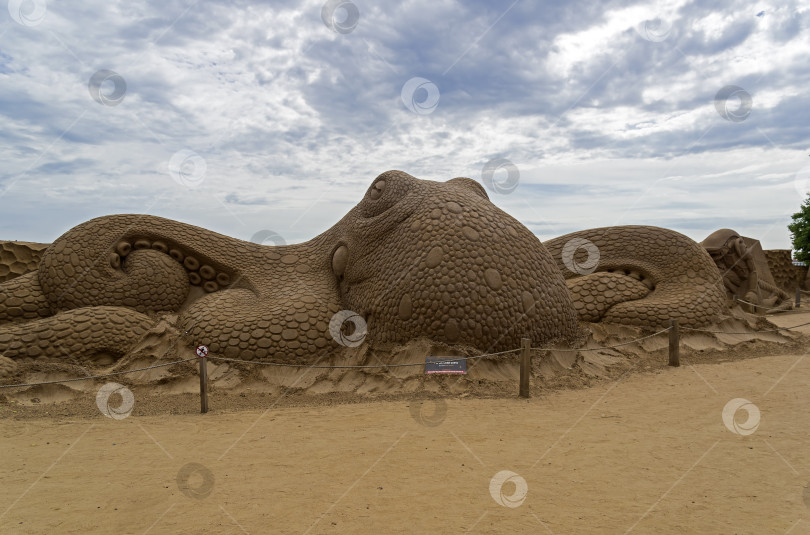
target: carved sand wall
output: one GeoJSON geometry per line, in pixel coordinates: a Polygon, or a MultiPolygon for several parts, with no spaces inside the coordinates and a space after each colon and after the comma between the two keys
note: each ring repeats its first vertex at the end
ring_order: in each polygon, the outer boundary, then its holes
{"type": "Polygon", "coordinates": [[[11,241],[0,241],[0,283],[1,283],[31,271],[35,270],[41,258],[43,251],[47,248],[49,244],[11,241]]]}
{"type": "Polygon", "coordinates": [[[790,294],[795,294],[795,290],[798,284],[805,290],[804,284],[808,271],[807,266],[799,266],[793,265],[792,260],[791,250],[765,250],[764,253],[767,263],[776,285],[783,290],[790,294]]]}

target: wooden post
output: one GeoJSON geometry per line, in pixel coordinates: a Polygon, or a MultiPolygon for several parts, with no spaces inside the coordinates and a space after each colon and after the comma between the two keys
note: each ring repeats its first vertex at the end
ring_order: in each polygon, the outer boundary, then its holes
{"type": "Polygon", "coordinates": [[[519,396],[525,398],[530,398],[530,385],[531,365],[530,338],[522,338],[521,344],[519,396]]]}
{"type": "Polygon", "coordinates": [[[795,308],[800,308],[801,294],[801,290],[799,286],[797,286],[795,296],[795,308]]]}
{"type": "Polygon", "coordinates": [[[669,343],[669,366],[677,367],[680,366],[679,357],[679,331],[677,319],[670,320],[669,343]]]}
{"type": "Polygon", "coordinates": [[[208,399],[207,376],[207,364],[206,366],[207,357],[199,357],[200,392],[201,413],[208,413],[208,399]]]}

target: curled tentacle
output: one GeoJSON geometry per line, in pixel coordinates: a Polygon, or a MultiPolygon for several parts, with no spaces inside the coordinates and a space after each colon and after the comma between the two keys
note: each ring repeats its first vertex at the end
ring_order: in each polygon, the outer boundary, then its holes
{"type": "Polygon", "coordinates": [[[657,328],[666,326],[670,319],[677,319],[685,326],[700,326],[716,321],[724,306],[723,284],[712,258],[700,244],[677,232],[663,228],[644,226],[619,226],[592,229],[576,232],[544,242],[556,260],[571,289],[577,309],[589,311],[583,319],[600,318],[604,321],[657,328]],[[609,287],[606,274],[611,274],[613,286],[609,287]],[[576,252],[565,250],[567,245],[576,252]]]}

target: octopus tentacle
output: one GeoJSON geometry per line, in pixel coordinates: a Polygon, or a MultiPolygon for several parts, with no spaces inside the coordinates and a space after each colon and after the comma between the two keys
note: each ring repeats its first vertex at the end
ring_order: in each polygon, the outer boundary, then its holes
{"type": "Polygon", "coordinates": [[[75,227],[59,238],[44,253],[39,268],[40,282],[54,312],[84,306],[125,305],[141,312],[177,311],[187,299],[190,285],[198,285],[203,281],[198,271],[203,268],[206,275],[213,270],[213,278],[220,274],[227,280],[233,280],[238,273],[228,262],[238,253],[233,244],[236,240],[185,224],[152,216],[117,215],[98,218],[75,227]]]}
{"type": "Polygon", "coordinates": [[[544,242],[558,263],[572,293],[576,307],[585,313],[583,318],[587,321],[605,321],[658,328],[666,326],[670,319],[678,319],[684,326],[699,326],[711,323],[719,317],[724,305],[724,294],[722,283],[712,258],[700,244],[675,231],[651,226],[618,226],[592,229],[572,233],[544,242]],[[587,254],[596,254],[598,261],[592,269],[595,273],[581,273],[567,264],[587,262],[587,254]],[[594,245],[590,253],[583,246],[572,258],[563,258],[563,251],[567,244],[587,243],[594,245]]]}
{"type": "Polygon", "coordinates": [[[51,315],[50,307],[39,283],[38,273],[32,271],[0,284],[0,324],[6,323],[27,321],[51,315]]]}
{"type": "Polygon", "coordinates": [[[117,215],[91,220],[69,231],[46,250],[39,268],[39,277],[52,312],[90,306],[124,305],[140,312],[181,312],[180,322],[197,343],[207,343],[213,352],[247,359],[268,357],[276,348],[283,357],[295,358],[318,351],[330,343],[328,324],[331,315],[339,310],[334,283],[328,273],[328,257],[323,251],[329,235],[323,235],[310,242],[293,246],[269,247],[238,240],[189,225],[153,216],[117,215]]]}
{"type": "Polygon", "coordinates": [[[11,358],[24,358],[77,356],[91,356],[100,352],[122,355],[147,332],[153,322],[148,316],[125,307],[102,307],[81,308],[63,312],[56,316],[39,319],[25,323],[16,323],[0,325],[0,355],[11,358]]]}

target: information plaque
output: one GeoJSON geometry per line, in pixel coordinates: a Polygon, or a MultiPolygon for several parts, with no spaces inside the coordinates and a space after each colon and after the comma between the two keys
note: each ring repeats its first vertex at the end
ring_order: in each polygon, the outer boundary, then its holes
{"type": "Polygon", "coordinates": [[[434,357],[428,356],[425,363],[425,374],[467,374],[467,359],[463,357],[456,358],[448,356],[441,357],[441,356],[434,357]]]}

